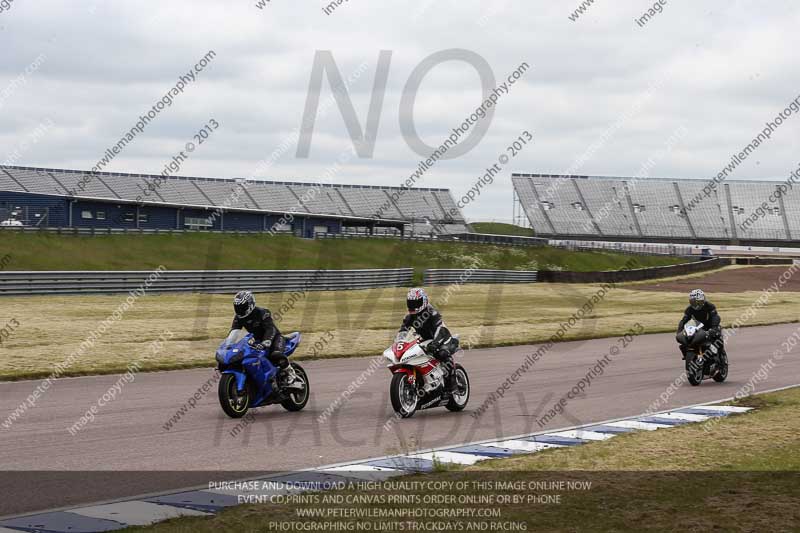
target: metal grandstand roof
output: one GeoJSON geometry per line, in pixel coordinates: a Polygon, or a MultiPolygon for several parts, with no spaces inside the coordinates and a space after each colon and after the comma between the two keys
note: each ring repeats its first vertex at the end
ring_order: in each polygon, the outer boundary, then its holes
{"type": "MultiPolygon", "coordinates": [[[[512,180],[515,178],[542,178],[571,179],[612,180],[619,180],[628,181],[635,180],[646,181],[679,182],[698,183],[705,182],[711,179],[710,177],[702,178],[671,178],[667,177],[629,176],[581,175],[548,174],[542,173],[512,173],[512,180]]],[[[774,184],[783,183],[787,180],[778,178],[765,180],[743,179],[731,177],[724,180],[722,183],[749,183],[774,184]]]]}
{"type": "Polygon", "coordinates": [[[63,169],[0,165],[0,189],[9,191],[148,205],[184,206],[197,208],[274,213],[282,214],[288,212],[356,220],[379,220],[386,223],[406,223],[424,220],[464,222],[464,217],[460,213],[448,189],[432,188],[415,188],[407,189],[398,187],[226,178],[213,178],[108,172],[97,172],[63,169]],[[453,207],[460,216],[453,220],[446,217],[453,207]],[[396,191],[402,191],[398,198],[391,198],[396,191]],[[388,201],[391,207],[380,209],[388,201]],[[149,188],[154,181],[159,185],[149,188]]]}

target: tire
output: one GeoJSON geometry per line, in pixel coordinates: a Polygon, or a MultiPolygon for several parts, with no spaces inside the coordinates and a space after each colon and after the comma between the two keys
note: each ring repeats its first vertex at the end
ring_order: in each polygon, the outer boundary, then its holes
{"type": "Polygon", "coordinates": [[[702,383],[703,379],[703,365],[698,365],[694,364],[696,357],[691,361],[687,361],[685,367],[688,380],[692,386],[698,386],[702,383]]]}
{"type": "Polygon", "coordinates": [[[393,409],[401,418],[410,418],[416,412],[419,402],[416,385],[408,382],[408,376],[405,372],[394,373],[390,386],[390,397],[393,409]]]}
{"type": "Polygon", "coordinates": [[[289,398],[281,402],[281,406],[288,411],[295,412],[302,410],[308,402],[310,395],[310,384],[305,370],[298,363],[291,363],[299,379],[305,383],[305,387],[303,391],[293,392],[290,393],[289,398]]]}
{"type": "Polygon", "coordinates": [[[713,377],[714,381],[720,383],[725,381],[728,375],[729,364],[728,363],[727,355],[721,355],[720,357],[719,368],[718,372],[713,377]]]}
{"type": "Polygon", "coordinates": [[[455,370],[459,393],[453,395],[450,400],[446,405],[447,409],[454,412],[462,411],[466,406],[469,400],[470,392],[470,382],[466,370],[461,365],[457,364],[455,366],[455,370]]]}
{"type": "Polygon", "coordinates": [[[239,396],[235,376],[231,374],[222,374],[218,387],[218,394],[221,407],[227,416],[235,419],[242,418],[247,412],[250,406],[251,397],[249,387],[246,386],[243,394],[239,396]]]}

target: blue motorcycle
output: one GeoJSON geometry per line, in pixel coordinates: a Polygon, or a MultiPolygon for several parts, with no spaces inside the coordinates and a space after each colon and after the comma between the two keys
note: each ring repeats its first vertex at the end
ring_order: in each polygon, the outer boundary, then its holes
{"type": "MultiPolygon", "coordinates": [[[[248,344],[253,335],[243,329],[233,330],[216,351],[216,358],[221,375],[218,391],[220,404],[224,412],[231,418],[241,418],[247,413],[248,409],[278,403],[289,411],[300,411],[308,403],[310,387],[306,372],[298,363],[290,363],[295,372],[296,378],[291,384],[281,384],[278,380],[279,369],[270,362],[266,350],[258,350],[248,344]]],[[[286,346],[285,353],[288,357],[295,351],[300,342],[301,336],[297,331],[286,336],[286,346]]]]}

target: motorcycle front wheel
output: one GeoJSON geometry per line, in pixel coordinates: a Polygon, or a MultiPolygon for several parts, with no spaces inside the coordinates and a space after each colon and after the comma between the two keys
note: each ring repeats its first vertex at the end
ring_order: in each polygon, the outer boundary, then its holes
{"type": "Polygon", "coordinates": [[[390,386],[390,397],[393,409],[401,418],[410,418],[416,411],[418,406],[419,398],[417,394],[417,389],[414,383],[409,382],[409,376],[403,372],[394,373],[390,386]]]}
{"type": "Polygon", "coordinates": [[[468,376],[465,369],[461,365],[457,364],[455,366],[455,374],[457,386],[457,391],[453,393],[452,397],[446,405],[447,409],[454,412],[461,411],[465,408],[468,402],[470,394],[470,385],[468,376]]]}
{"type": "Polygon", "coordinates": [[[685,367],[688,380],[692,386],[697,386],[701,384],[703,380],[703,364],[698,364],[696,358],[691,358],[691,360],[687,360],[685,367]]]}
{"type": "Polygon", "coordinates": [[[218,393],[220,404],[225,414],[232,418],[242,418],[247,412],[250,405],[250,401],[249,387],[245,386],[245,390],[240,394],[237,387],[235,375],[231,374],[222,374],[218,388],[218,393]]]}
{"type": "Polygon", "coordinates": [[[718,366],[719,365],[718,371],[713,377],[714,381],[719,382],[724,382],[728,375],[728,368],[729,368],[727,356],[725,355],[720,355],[718,366]]]}

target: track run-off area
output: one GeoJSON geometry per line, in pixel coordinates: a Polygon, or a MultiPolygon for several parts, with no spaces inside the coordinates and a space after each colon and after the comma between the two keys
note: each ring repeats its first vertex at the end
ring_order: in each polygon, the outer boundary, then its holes
{"type": "MultiPolygon", "coordinates": [[[[303,361],[312,385],[311,400],[303,412],[291,413],[276,405],[257,409],[242,420],[228,419],[218,404],[216,371],[211,368],[139,374],[119,388],[120,374],[59,379],[26,415],[0,431],[0,471],[48,471],[27,485],[12,475],[0,484],[2,493],[16,495],[0,503],[1,516],[164,491],[205,483],[211,472],[237,473],[287,471],[577,425],[706,402],[800,383],[800,359],[785,343],[799,330],[797,323],[739,329],[726,343],[731,366],[727,382],[719,384],[709,380],[694,388],[682,379],[683,365],[673,334],[637,335],[626,341],[618,337],[557,343],[513,380],[509,379],[541,345],[475,349],[464,352],[459,361],[468,369],[473,392],[466,411],[454,414],[442,408],[418,412],[412,419],[395,420],[388,396],[390,373],[374,357],[303,361]],[[116,386],[120,391],[87,419],[87,411],[116,386]],[[85,473],[104,470],[104,475],[91,474],[91,482],[76,483],[85,473]],[[558,414],[551,410],[564,398],[558,414]],[[496,392],[508,383],[501,396],[496,392]]],[[[0,382],[0,411],[4,419],[29,393],[38,381],[0,382]]]]}

